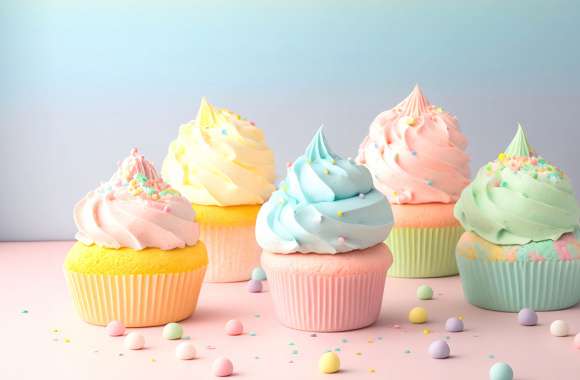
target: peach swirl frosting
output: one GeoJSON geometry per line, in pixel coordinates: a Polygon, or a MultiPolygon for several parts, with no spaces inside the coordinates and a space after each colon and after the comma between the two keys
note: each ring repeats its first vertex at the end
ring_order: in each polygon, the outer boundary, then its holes
{"type": "Polygon", "coordinates": [[[438,106],[431,105],[417,85],[410,95],[394,108],[378,115],[371,124],[369,133],[360,146],[357,161],[366,166],[372,173],[375,187],[387,196],[391,203],[399,204],[452,203],[457,201],[462,191],[469,183],[469,158],[465,151],[467,144],[467,140],[460,130],[456,118],[438,106]]]}
{"type": "Polygon", "coordinates": [[[118,169],[108,182],[103,183],[95,190],[88,193],[74,206],[74,220],[78,230],[75,239],[87,245],[95,244],[104,247],[117,249],[124,247],[140,250],[150,247],[165,250],[195,245],[199,237],[199,228],[195,220],[195,213],[189,201],[163,181],[151,162],[147,160],[134,147],[128,157],[118,164],[118,169]]]}

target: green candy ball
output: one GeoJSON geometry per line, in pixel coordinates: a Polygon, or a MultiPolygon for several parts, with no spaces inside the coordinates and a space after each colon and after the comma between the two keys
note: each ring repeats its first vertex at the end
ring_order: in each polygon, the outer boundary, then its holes
{"type": "Polygon", "coordinates": [[[252,280],[265,281],[267,278],[266,274],[262,268],[260,267],[255,267],[252,272],[251,277],[252,280]]]}
{"type": "Polygon", "coordinates": [[[428,300],[432,299],[433,295],[433,292],[432,288],[427,285],[422,285],[417,288],[417,298],[421,300],[428,300]]]}
{"type": "Polygon", "coordinates": [[[183,329],[181,325],[177,323],[169,323],[163,327],[163,336],[165,339],[172,340],[180,339],[181,338],[183,333],[183,329]]]}

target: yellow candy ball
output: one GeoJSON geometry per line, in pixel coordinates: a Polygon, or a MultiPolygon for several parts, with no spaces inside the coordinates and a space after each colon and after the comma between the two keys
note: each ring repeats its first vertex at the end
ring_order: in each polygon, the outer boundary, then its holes
{"type": "Polygon", "coordinates": [[[410,322],[416,324],[420,324],[425,323],[428,319],[428,315],[426,309],[425,309],[421,307],[416,307],[410,310],[408,317],[410,322]]]}
{"type": "Polygon", "coordinates": [[[335,352],[326,352],[320,357],[319,362],[319,368],[320,372],[328,374],[337,373],[340,369],[340,360],[338,356],[335,352]]]}

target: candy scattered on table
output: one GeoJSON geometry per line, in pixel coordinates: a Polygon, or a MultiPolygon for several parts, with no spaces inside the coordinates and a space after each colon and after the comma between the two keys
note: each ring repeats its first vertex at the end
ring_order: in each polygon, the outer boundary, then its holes
{"type": "Polygon", "coordinates": [[[228,321],[225,325],[224,329],[226,334],[231,336],[235,336],[240,335],[243,333],[244,329],[243,330],[243,325],[240,321],[236,319],[233,319],[228,321]]]}
{"type": "Polygon", "coordinates": [[[429,335],[431,332],[431,330],[427,328],[425,329],[423,329],[423,334],[425,335],[429,335]]]}
{"type": "Polygon", "coordinates": [[[569,328],[568,323],[562,320],[555,320],[550,326],[550,332],[553,336],[560,337],[564,337],[568,336],[569,332],[569,328]]]}
{"type": "Polygon", "coordinates": [[[433,291],[431,287],[427,285],[420,285],[417,289],[416,294],[417,298],[421,300],[431,300],[433,296],[433,291]]]}
{"type": "Polygon", "coordinates": [[[120,321],[114,320],[110,322],[109,322],[106,327],[106,331],[109,336],[111,336],[115,337],[124,335],[125,331],[125,325],[120,321]]]}
{"type": "Polygon", "coordinates": [[[182,342],[177,345],[176,350],[176,357],[181,360],[191,360],[195,358],[196,356],[196,350],[194,345],[190,342],[182,342]]]}
{"type": "Polygon", "coordinates": [[[451,332],[460,332],[464,331],[464,325],[463,321],[458,318],[453,317],[448,319],[447,320],[445,326],[446,331],[451,332]]]}
{"type": "Polygon", "coordinates": [[[448,358],[450,354],[450,350],[449,346],[446,341],[442,340],[436,340],[429,345],[428,351],[432,358],[437,359],[444,359],[448,358]]]}
{"type": "Polygon", "coordinates": [[[225,357],[220,357],[216,359],[215,359],[212,365],[212,372],[214,376],[219,377],[226,377],[232,375],[233,371],[233,365],[231,361],[227,358],[225,357]]]}
{"type": "Polygon", "coordinates": [[[258,280],[250,279],[247,284],[247,288],[248,292],[253,293],[258,293],[262,292],[262,282],[259,280],[258,280]]]}
{"type": "Polygon", "coordinates": [[[513,380],[513,370],[507,363],[501,362],[496,363],[490,368],[489,375],[490,380],[513,380]]]}
{"type": "Polygon", "coordinates": [[[414,308],[410,310],[408,317],[410,322],[416,324],[420,324],[425,323],[428,319],[428,315],[426,309],[425,309],[421,307],[414,307],[414,308]]]}
{"type": "Polygon", "coordinates": [[[265,281],[267,278],[265,271],[260,267],[255,267],[252,272],[251,275],[251,279],[254,280],[261,281],[265,281]]]}
{"type": "Polygon", "coordinates": [[[576,334],[576,335],[574,339],[574,346],[576,349],[580,349],[580,333],[576,334]]]}
{"type": "Polygon", "coordinates": [[[181,325],[177,323],[172,322],[165,325],[163,329],[163,333],[162,334],[165,339],[172,340],[180,339],[182,337],[183,333],[183,329],[181,325]]]}
{"type": "Polygon", "coordinates": [[[145,344],[145,340],[144,336],[136,332],[131,332],[125,337],[124,344],[125,348],[131,350],[140,350],[144,348],[145,344]]]}
{"type": "Polygon", "coordinates": [[[326,352],[320,357],[319,362],[319,371],[326,374],[330,374],[338,372],[340,369],[340,360],[338,355],[334,352],[326,352]]]}
{"type": "Polygon", "coordinates": [[[522,308],[518,314],[518,321],[520,325],[527,326],[533,326],[537,325],[538,319],[537,313],[533,310],[528,308],[522,308]]]}

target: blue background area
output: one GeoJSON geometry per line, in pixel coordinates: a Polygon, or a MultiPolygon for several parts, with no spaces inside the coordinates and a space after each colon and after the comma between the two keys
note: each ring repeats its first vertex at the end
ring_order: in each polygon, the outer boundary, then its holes
{"type": "Polygon", "coordinates": [[[0,2],[0,160],[2,167],[0,207],[0,240],[73,238],[72,207],[77,200],[113,173],[116,161],[125,157],[135,145],[159,166],[170,142],[177,134],[179,124],[194,118],[200,97],[206,95],[213,104],[234,110],[261,126],[277,157],[278,171],[282,176],[285,163],[302,153],[318,126],[324,122],[330,145],[343,156],[354,156],[373,116],[406,98],[415,83],[419,83],[430,100],[457,115],[469,140],[473,172],[507,146],[519,121],[527,128],[529,140],[541,154],[567,171],[580,192],[580,171],[578,148],[580,137],[580,35],[577,24],[580,14],[578,1],[486,1],[477,5],[462,1],[319,1],[314,4],[303,1],[207,1],[201,2],[93,1],[80,5],[70,1],[6,1],[0,2]]]}

